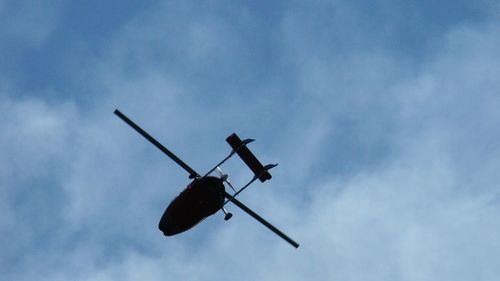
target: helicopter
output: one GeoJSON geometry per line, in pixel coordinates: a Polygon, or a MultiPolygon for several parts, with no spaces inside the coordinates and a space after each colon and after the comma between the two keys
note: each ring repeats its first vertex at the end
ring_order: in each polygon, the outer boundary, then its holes
{"type": "Polygon", "coordinates": [[[189,173],[189,179],[192,180],[170,203],[165,210],[160,220],[158,227],[166,237],[178,234],[188,230],[192,228],[206,218],[222,210],[224,214],[224,220],[228,221],[234,215],[226,210],[224,206],[229,202],[234,204],[297,249],[300,245],[238,200],[235,197],[258,179],[263,182],[272,178],[269,170],[277,166],[277,164],[270,164],[263,166],[261,163],[249,149],[247,145],[255,140],[249,139],[241,140],[235,132],[226,138],[226,142],[230,145],[232,149],[230,153],[210,170],[202,176],[121,112],[116,108],[113,113],[150,142],[182,168],[189,173]],[[219,167],[235,154],[238,155],[254,174],[253,178],[246,184],[237,191],[228,179],[228,175],[223,173],[219,167]],[[224,183],[228,185],[234,193],[231,194],[226,191],[224,183]],[[209,175],[215,171],[219,177],[209,175]]]}

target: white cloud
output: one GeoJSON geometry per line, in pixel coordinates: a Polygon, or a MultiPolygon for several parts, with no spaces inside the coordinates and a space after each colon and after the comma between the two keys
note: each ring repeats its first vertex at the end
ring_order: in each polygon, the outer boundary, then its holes
{"type": "MultiPolygon", "coordinates": [[[[318,38],[301,20],[315,21],[289,15],[280,31],[276,53],[284,51],[280,60],[296,80],[278,79],[234,95],[230,86],[212,99],[201,95],[222,89],[207,79],[233,77],[216,71],[236,65],[245,37],[233,38],[237,31],[218,16],[194,20],[196,13],[184,6],[176,11],[172,6],[157,10],[149,20],[132,22],[117,35],[99,62],[92,58],[93,77],[87,82],[109,94],[95,99],[95,105],[83,108],[73,103],[47,102],[41,98],[19,99],[3,95],[0,106],[7,122],[2,124],[2,175],[9,186],[2,184],[1,231],[17,241],[4,249],[2,260],[16,280],[138,280],[188,279],[193,280],[302,280],[306,279],[377,280],[493,280],[498,274],[499,242],[497,172],[499,166],[497,78],[498,28],[494,25],[461,26],[447,33],[439,48],[418,67],[409,65],[382,48],[342,49],[341,53],[302,38],[318,38]],[[242,195],[242,200],[302,244],[297,251],[233,206],[234,218],[226,224],[218,214],[183,235],[164,238],[155,227],[163,208],[188,180],[184,173],[111,113],[116,105],[197,169],[204,170],[228,149],[222,139],[233,129],[259,134],[254,147],[261,159],[281,161],[272,181],[242,195]],[[25,186],[22,193],[13,190],[26,180],[32,183],[55,181],[56,189],[47,198],[25,186]],[[36,204],[37,210],[16,206],[16,195],[36,204]],[[359,161],[348,170],[337,168],[349,161],[359,161]],[[289,87],[295,90],[291,93],[271,95],[289,87]],[[197,76],[208,68],[215,76],[197,76]],[[202,94],[197,82],[209,87],[202,94]],[[217,48],[232,38],[233,42],[221,49],[217,48]],[[57,210],[45,207],[52,203],[57,210]]],[[[245,168],[235,163],[234,182],[241,182],[245,168]]]]}

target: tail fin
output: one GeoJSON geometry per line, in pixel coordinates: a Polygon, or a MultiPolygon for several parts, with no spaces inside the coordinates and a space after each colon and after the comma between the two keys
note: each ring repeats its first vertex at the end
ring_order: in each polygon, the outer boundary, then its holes
{"type": "Polygon", "coordinates": [[[246,146],[238,136],[233,132],[226,140],[234,150],[238,150],[236,152],[240,157],[258,178],[262,182],[263,182],[272,178],[271,174],[267,170],[254,155],[246,146]],[[242,147],[240,146],[245,145],[242,147]]]}

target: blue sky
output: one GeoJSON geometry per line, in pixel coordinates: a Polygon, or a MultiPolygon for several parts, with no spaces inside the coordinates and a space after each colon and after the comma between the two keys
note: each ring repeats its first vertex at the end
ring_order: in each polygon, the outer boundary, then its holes
{"type": "MultiPolygon", "coordinates": [[[[34,1],[0,1],[0,248],[0,275],[2,280],[365,280],[495,280],[500,273],[500,201],[499,196],[500,140],[500,65],[500,6],[494,1],[308,1],[271,2],[263,1],[121,1],[118,5],[92,1],[59,1],[42,4],[34,1]],[[233,206],[234,217],[227,223],[219,213],[186,233],[165,239],[156,226],[165,206],[188,183],[187,174],[112,114],[118,107],[202,174],[230,151],[224,140],[231,132],[258,140],[251,147],[264,163],[279,162],[270,182],[257,184],[241,195],[241,200],[302,244],[297,251],[233,206]]],[[[253,176],[237,157],[223,167],[235,184],[240,185],[253,176]]]]}

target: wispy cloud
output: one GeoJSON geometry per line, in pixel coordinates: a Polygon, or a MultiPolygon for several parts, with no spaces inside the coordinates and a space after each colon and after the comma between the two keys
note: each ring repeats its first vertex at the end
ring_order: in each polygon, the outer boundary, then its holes
{"type": "Polygon", "coordinates": [[[49,35],[56,27],[61,1],[53,1],[49,4],[30,1],[2,1],[0,8],[1,21],[0,36],[4,42],[10,42],[17,41],[21,44],[17,46],[27,45],[33,47],[38,47],[45,43],[49,35]]]}
{"type": "MultiPolygon", "coordinates": [[[[409,11],[396,4],[368,9],[364,4],[333,1],[300,7],[299,3],[265,14],[273,18],[264,19],[259,5],[203,7],[202,3],[166,4],[143,10],[114,30],[106,44],[95,46],[99,52],[74,52],[81,68],[74,68],[68,84],[81,86],[89,92],[67,97],[58,86],[52,94],[46,88],[17,95],[23,88],[3,74],[0,98],[1,122],[0,194],[1,274],[14,280],[158,280],[171,279],[274,280],[335,279],[350,280],[493,280],[498,274],[500,224],[495,219],[499,214],[497,185],[499,161],[498,128],[499,82],[496,78],[499,49],[497,20],[479,7],[480,14],[465,4],[449,18],[428,22],[423,6],[414,8],[413,21],[399,15],[409,11]],[[280,161],[272,181],[242,195],[241,199],[302,244],[296,251],[236,208],[230,208],[236,216],[226,224],[218,214],[183,235],[166,238],[155,228],[163,209],[188,181],[186,174],[111,114],[117,106],[201,172],[228,152],[224,139],[232,131],[258,139],[253,148],[264,162],[280,161]],[[419,22],[422,29],[402,31],[396,27],[401,23],[419,22]]],[[[237,184],[251,175],[236,159],[226,167],[237,184]]]]}

